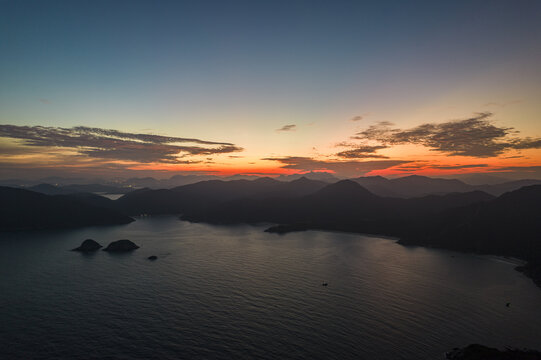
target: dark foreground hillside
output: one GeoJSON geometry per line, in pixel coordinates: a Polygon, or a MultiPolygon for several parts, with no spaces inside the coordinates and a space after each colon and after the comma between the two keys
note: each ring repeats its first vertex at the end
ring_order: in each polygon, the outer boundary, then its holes
{"type": "Polygon", "coordinates": [[[541,253],[541,185],[526,186],[516,191],[506,193],[491,201],[476,203],[471,205],[449,209],[431,217],[431,221],[423,227],[419,226],[417,231],[405,237],[401,242],[405,244],[425,245],[472,252],[501,254],[523,258],[538,257],[541,253]]]}
{"type": "Polygon", "coordinates": [[[446,354],[445,358],[449,360],[541,360],[541,352],[533,350],[508,349],[504,350],[500,350],[477,344],[473,344],[461,349],[458,348],[454,349],[446,354]]]}
{"type": "Polygon", "coordinates": [[[43,229],[70,228],[83,226],[124,224],[131,223],[133,219],[113,209],[90,204],[89,201],[96,201],[93,195],[84,196],[51,196],[26,190],[6,187],[0,187],[0,201],[2,205],[0,209],[0,230],[43,229]]]}
{"type": "Polygon", "coordinates": [[[307,195],[283,198],[276,197],[264,198],[245,197],[222,202],[202,209],[197,207],[186,209],[182,217],[185,220],[222,224],[270,222],[280,224],[281,228],[338,230],[401,236],[415,230],[417,225],[429,217],[448,209],[477,203],[494,199],[494,197],[481,191],[475,191],[467,193],[456,193],[438,196],[434,195],[409,199],[390,198],[377,196],[355,182],[348,180],[344,180],[324,187],[307,195]]]}

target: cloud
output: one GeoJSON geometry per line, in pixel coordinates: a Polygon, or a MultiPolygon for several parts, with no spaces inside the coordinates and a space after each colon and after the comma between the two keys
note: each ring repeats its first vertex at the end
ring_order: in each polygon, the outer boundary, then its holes
{"type": "Polygon", "coordinates": [[[427,161],[417,161],[397,166],[393,170],[409,172],[413,172],[421,170],[457,170],[475,168],[486,168],[491,166],[488,164],[465,164],[447,165],[443,165],[433,164],[427,161]]]}
{"type": "Polygon", "coordinates": [[[264,158],[261,160],[277,161],[282,164],[281,168],[288,169],[293,169],[305,171],[319,171],[323,170],[332,171],[339,175],[348,177],[361,176],[373,170],[381,170],[409,162],[410,161],[396,160],[384,160],[362,161],[348,161],[326,160],[318,160],[308,157],[301,157],[290,156],[286,157],[274,157],[264,158]]]}
{"type": "Polygon", "coordinates": [[[503,171],[511,171],[530,172],[541,172],[541,165],[537,165],[533,166],[515,166],[501,167],[496,169],[496,170],[503,171]]]}
{"type": "Polygon", "coordinates": [[[400,165],[395,168],[397,170],[416,170],[423,169],[427,167],[427,162],[423,161],[417,161],[415,162],[411,162],[406,164],[400,165]]]}
{"type": "Polygon", "coordinates": [[[93,158],[130,161],[145,163],[157,162],[168,163],[186,163],[178,158],[190,155],[208,155],[237,152],[244,150],[231,143],[207,141],[193,138],[185,138],[146,134],[121,132],[116,130],[82,127],[64,128],[54,127],[32,126],[0,125],[0,137],[15,139],[26,146],[32,147],[65,148],[93,158]]]}
{"type": "Polygon", "coordinates": [[[4,156],[10,156],[25,155],[38,153],[38,154],[42,152],[43,150],[38,148],[34,148],[23,146],[22,146],[15,144],[6,144],[0,143],[0,154],[4,156]]]}
{"type": "Polygon", "coordinates": [[[161,171],[157,170],[145,171],[134,170],[130,169],[130,165],[124,164],[99,161],[99,163],[85,163],[83,167],[72,158],[70,163],[59,162],[37,164],[4,162],[0,160],[0,179],[16,178],[31,179],[36,179],[51,176],[59,176],[66,177],[81,176],[90,179],[94,179],[98,177],[102,177],[106,178],[131,176],[138,177],[154,176],[161,171]]]}
{"type": "Polygon", "coordinates": [[[428,168],[434,169],[449,170],[465,169],[472,168],[488,167],[490,165],[486,164],[465,164],[461,165],[430,165],[428,168]]]}
{"type": "MultiPolygon", "coordinates": [[[[377,145],[373,146],[367,145],[359,145],[351,149],[342,151],[336,154],[338,156],[342,158],[352,159],[371,158],[388,158],[387,156],[376,154],[376,151],[387,148],[389,147],[385,145],[377,145]]],[[[345,143],[341,143],[338,145],[345,145],[345,143]]]]}
{"type": "Polygon", "coordinates": [[[512,101],[502,102],[489,102],[484,104],[483,106],[488,107],[505,107],[511,105],[522,103],[522,100],[510,100],[512,101]]]}
{"type": "Polygon", "coordinates": [[[40,98],[39,101],[44,104],[50,104],[50,100],[44,98],[40,98]]]}
{"type": "Polygon", "coordinates": [[[537,149],[541,148],[541,139],[539,138],[532,138],[528,137],[526,138],[518,139],[514,139],[511,143],[511,144],[510,148],[515,149],[537,149]]]}
{"type": "Polygon", "coordinates": [[[296,125],[294,124],[288,124],[290,125],[285,125],[281,128],[276,130],[278,132],[295,131],[296,129],[296,125]]]}
{"type": "Polygon", "coordinates": [[[392,128],[393,124],[388,122],[382,122],[371,126],[367,129],[356,134],[353,139],[368,141],[376,141],[383,145],[390,146],[394,145],[413,144],[425,146],[431,150],[446,153],[452,156],[491,157],[499,155],[509,150],[534,149],[541,148],[541,138],[520,138],[511,136],[517,133],[513,128],[496,126],[490,120],[493,114],[489,112],[484,112],[467,119],[437,123],[426,123],[410,129],[402,129],[392,128]]]}
{"type": "Polygon", "coordinates": [[[497,174],[514,179],[541,179],[541,165],[532,165],[530,166],[514,166],[500,167],[495,169],[491,169],[490,172],[492,174],[497,174]]]}
{"type": "Polygon", "coordinates": [[[358,121],[362,120],[371,114],[372,113],[363,113],[365,114],[355,116],[350,119],[350,120],[355,122],[358,121]]]}

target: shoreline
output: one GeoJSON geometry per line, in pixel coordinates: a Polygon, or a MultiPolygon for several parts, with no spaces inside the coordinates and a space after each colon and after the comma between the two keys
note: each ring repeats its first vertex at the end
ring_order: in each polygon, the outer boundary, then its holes
{"type": "Polygon", "coordinates": [[[527,260],[511,256],[491,253],[480,253],[476,252],[462,251],[459,249],[454,249],[442,247],[429,246],[425,245],[405,242],[402,238],[394,236],[381,234],[373,234],[363,232],[331,229],[312,227],[308,225],[294,225],[278,224],[269,227],[263,231],[280,235],[284,235],[288,233],[306,231],[322,231],[357,234],[392,240],[403,246],[417,246],[430,249],[436,249],[450,251],[463,254],[472,254],[484,256],[492,256],[514,267],[514,270],[522,274],[534,282],[534,283],[541,291],[541,264],[537,263],[533,263],[527,260]],[[516,263],[520,263],[518,267],[516,263]]]}

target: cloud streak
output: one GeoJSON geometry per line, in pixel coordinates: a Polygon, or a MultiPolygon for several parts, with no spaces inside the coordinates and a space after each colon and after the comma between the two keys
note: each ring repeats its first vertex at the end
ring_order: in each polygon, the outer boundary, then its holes
{"type": "Polygon", "coordinates": [[[522,100],[510,100],[512,101],[502,102],[489,102],[484,104],[483,106],[488,107],[494,106],[499,107],[505,107],[511,105],[519,104],[522,103],[522,100]]]}
{"type": "MultiPolygon", "coordinates": [[[[387,148],[389,147],[385,145],[377,145],[373,146],[369,145],[359,145],[351,149],[342,151],[336,154],[338,156],[342,158],[351,159],[374,158],[381,158],[383,159],[388,158],[387,156],[376,154],[376,151],[387,148]]],[[[342,146],[345,144],[338,144],[342,146]]]]}
{"type": "Polygon", "coordinates": [[[391,167],[409,162],[410,161],[398,160],[384,160],[362,161],[357,161],[319,160],[307,157],[286,156],[288,157],[273,157],[263,158],[262,160],[276,161],[281,163],[281,168],[286,169],[291,169],[307,171],[333,171],[339,175],[348,177],[361,176],[374,170],[380,170],[387,169],[391,167]]]}
{"type": "Polygon", "coordinates": [[[428,167],[432,169],[451,170],[467,169],[474,168],[484,168],[490,166],[487,164],[465,164],[461,165],[431,165],[428,167]]]}
{"type": "Polygon", "coordinates": [[[366,117],[370,115],[370,113],[363,113],[362,115],[358,115],[351,118],[350,120],[355,122],[358,121],[365,119],[366,117]]]}
{"type": "Polygon", "coordinates": [[[284,125],[283,127],[276,130],[277,132],[281,132],[294,131],[296,130],[296,125],[294,124],[290,124],[288,125],[284,125]]]}
{"type": "Polygon", "coordinates": [[[207,141],[193,138],[184,138],[147,134],[122,132],[115,130],[84,127],[63,128],[55,127],[31,126],[0,125],[0,137],[18,140],[22,145],[33,147],[63,148],[72,150],[80,154],[94,158],[129,161],[145,163],[157,162],[170,163],[185,163],[182,157],[194,155],[208,155],[239,152],[243,149],[231,143],[207,141]]]}
{"type": "Polygon", "coordinates": [[[388,122],[382,122],[371,126],[367,129],[356,134],[353,139],[368,141],[376,141],[385,146],[411,144],[420,145],[426,147],[432,151],[446,153],[452,156],[489,157],[497,156],[509,150],[536,149],[541,148],[541,138],[520,138],[513,135],[517,133],[512,127],[498,127],[491,122],[492,113],[484,112],[467,119],[437,123],[426,123],[410,129],[402,129],[392,128],[393,124],[388,122]]]}

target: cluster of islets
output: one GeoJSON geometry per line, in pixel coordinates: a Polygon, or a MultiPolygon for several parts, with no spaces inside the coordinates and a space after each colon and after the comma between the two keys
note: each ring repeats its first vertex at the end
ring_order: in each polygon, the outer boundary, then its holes
{"type": "MultiPolygon", "coordinates": [[[[127,252],[135,250],[140,247],[128,239],[122,239],[115,241],[111,242],[103,251],[114,252],[127,252]]],[[[92,239],[87,239],[79,246],[71,251],[75,251],[87,253],[96,251],[103,247],[101,244],[92,239]]],[[[148,257],[149,260],[156,260],[157,256],[153,255],[148,257]]]]}

